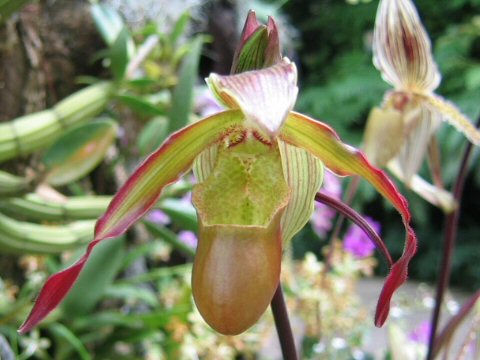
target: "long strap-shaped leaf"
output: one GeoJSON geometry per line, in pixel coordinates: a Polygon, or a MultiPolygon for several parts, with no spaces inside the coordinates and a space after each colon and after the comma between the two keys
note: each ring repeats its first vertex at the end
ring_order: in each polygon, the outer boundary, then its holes
{"type": "Polygon", "coordinates": [[[328,126],[298,113],[292,112],[288,117],[280,135],[281,139],[289,143],[307,150],[324,162],[327,167],[339,175],[359,175],[368,181],[386,198],[390,201],[401,214],[407,234],[403,254],[393,265],[386,280],[378,301],[375,318],[375,326],[382,326],[388,316],[392,294],[406,281],[409,261],[416,252],[416,237],[410,225],[410,213],[406,201],[384,172],[372,166],[361,152],[341,142],[337,134],[328,126]]]}
{"type": "Polygon", "coordinates": [[[102,240],[123,234],[130,226],[150,209],[158,199],[163,188],[167,185],[175,181],[190,168],[196,156],[208,146],[215,142],[227,127],[240,123],[243,119],[242,112],[235,110],[229,110],[200,121],[173,134],[165,141],[161,147],[145,160],[114,197],[104,215],[97,221],[94,240],[89,244],[85,255],[70,267],[51,276],[43,287],[29,316],[19,330],[22,333],[27,332],[40,321],[61,302],[75,281],[95,246],[102,240]]]}

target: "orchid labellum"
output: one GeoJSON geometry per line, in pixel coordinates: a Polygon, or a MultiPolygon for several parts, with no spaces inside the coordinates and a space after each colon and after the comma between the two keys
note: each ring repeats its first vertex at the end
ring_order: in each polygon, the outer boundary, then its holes
{"type": "MultiPolygon", "coordinates": [[[[406,280],[408,263],[415,252],[416,238],[410,226],[410,215],[407,203],[384,173],[373,167],[359,151],[341,142],[333,130],[326,125],[301,114],[292,111],[298,92],[296,66],[286,58],[272,56],[270,61],[253,61],[260,69],[241,72],[226,76],[212,74],[207,80],[209,87],[227,109],[184,128],[173,134],[152,154],[142,163],[114,197],[105,213],[96,224],[94,240],[90,244],[85,255],[72,266],[50,277],[42,289],[33,309],[19,331],[26,332],[37,324],[60,303],[75,281],[94,248],[100,241],[121,235],[155,205],[165,186],[174,182],[192,168],[198,181],[193,191],[192,200],[199,218],[199,242],[193,266],[192,283],[194,299],[201,314],[212,327],[223,334],[238,334],[252,326],[267,308],[279,283],[283,245],[301,229],[311,216],[315,195],[321,185],[324,166],[340,176],[359,175],[371,183],[401,214],[406,231],[404,254],[392,265],[379,299],[375,319],[376,325],[381,326],[388,316],[391,297],[396,289],[406,280]]],[[[242,40],[244,46],[252,46],[250,39],[265,30],[267,41],[278,41],[273,21],[266,27],[250,26],[255,19],[250,16],[246,26],[249,32],[242,40]]],[[[247,64],[243,53],[238,53],[237,64],[247,64]]],[[[264,54],[273,54],[266,45],[264,54]]]]}
{"type": "MultiPolygon", "coordinates": [[[[381,108],[375,108],[371,113],[367,124],[365,143],[367,156],[377,166],[387,166],[392,172],[426,200],[448,212],[454,209],[455,205],[451,194],[442,189],[439,180],[435,187],[416,175],[428,152],[433,169],[439,169],[436,145],[434,135],[443,119],[458,129],[475,145],[480,145],[480,134],[468,119],[454,105],[434,93],[440,82],[441,76],[432,55],[430,39],[421,22],[412,0],[381,0],[378,8],[374,32],[373,46],[374,64],[382,74],[384,80],[393,86],[394,90],[387,93],[381,108]]],[[[434,180],[441,177],[433,171],[434,180]]]]}

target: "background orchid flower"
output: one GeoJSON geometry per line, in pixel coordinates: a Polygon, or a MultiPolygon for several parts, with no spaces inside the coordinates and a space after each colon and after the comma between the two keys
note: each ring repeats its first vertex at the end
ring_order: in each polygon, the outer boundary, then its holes
{"type": "MultiPolygon", "coordinates": [[[[121,235],[154,206],[166,185],[173,183],[192,168],[198,181],[193,190],[192,200],[199,218],[199,236],[192,274],[193,295],[198,308],[204,319],[216,330],[224,334],[238,334],[252,326],[267,308],[279,283],[283,245],[291,239],[308,221],[314,208],[314,198],[322,182],[324,165],[339,176],[359,175],[372,184],[401,214],[406,231],[405,247],[402,255],[391,267],[378,301],[374,324],[381,326],[387,318],[393,292],[406,281],[408,264],[416,249],[416,237],[410,225],[410,215],[407,203],[384,172],[372,166],[358,150],[342,143],[334,131],[326,125],[301,114],[292,111],[297,95],[297,71],[294,64],[285,58],[263,69],[248,71],[228,76],[213,74],[206,80],[212,92],[228,109],[201,120],[174,133],[142,163],[114,197],[105,213],[97,222],[93,241],[89,245],[85,255],[70,267],[50,277],[42,289],[30,314],[19,332],[26,332],[36,325],[61,302],[72,286],[96,245],[103,240],[121,235]]],[[[248,35],[242,44],[248,44],[248,35]]]]}
{"type": "MultiPolygon", "coordinates": [[[[421,22],[412,0],[381,0],[377,11],[373,42],[373,63],[381,73],[384,80],[393,86],[394,90],[386,93],[382,107],[373,109],[368,120],[365,138],[365,150],[368,157],[375,165],[382,167],[386,165],[394,174],[427,200],[447,211],[451,211],[455,206],[451,194],[437,186],[433,186],[416,175],[423,162],[429,146],[434,146],[432,139],[442,120],[454,126],[476,145],[480,145],[480,132],[476,130],[468,118],[459,111],[456,106],[434,93],[442,79],[432,54],[429,37],[421,22]]],[[[433,156],[430,161],[436,161],[433,156]]]]}

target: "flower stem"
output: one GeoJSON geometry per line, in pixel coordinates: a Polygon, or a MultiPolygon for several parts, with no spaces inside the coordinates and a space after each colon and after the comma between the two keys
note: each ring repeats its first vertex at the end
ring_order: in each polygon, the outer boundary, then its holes
{"type": "Polygon", "coordinates": [[[280,282],[271,302],[271,307],[279,340],[281,347],[283,358],[285,360],[297,360],[298,358],[293,335],[284,298],[282,288],[280,282]]]}
{"type": "MultiPolygon", "coordinates": [[[[458,222],[460,214],[461,200],[467,173],[469,160],[473,147],[472,143],[469,142],[466,147],[464,153],[459,170],[456,181],[453,188],[453,195],[457,205],[456,209],[446,216],[443,253],[440,268],[440,277],[437,284],[435,307],[432,316],[431,324],[432,324],[430,333],[428,351],[426,359],[433,360],[433,352],[435,344],[435,340],[440,318],[441,308],[443,301],[444,295],[449,283],[451,272],[451,268],[458,228],[458,222]]],[[[477,129],[480,125],[480,116],[477,121],[477,129]]]]}
{"type": "MultiPolygon", "coordinates": [[[[341,229],[345,220],[345,214],[341,212],[336,219],[335,224],[330,236],[329,241],[330,246],[325,260],[325,268],[323,272],[324,276],[322,277],[325,278],[326,273],[330,272],[332,265],[332,260],[334,255],[335,247],[335,242],[339,235],[341,229]]],[[[346,193],[345,199],[343,201],[346,206],[350,205],[353,201],[359,186],[360,181],[360,177],[356,176],[352,178],[352,179],[347,188],[346,193]]],[[[334,210],[340,211],[336,209],[334,210]]]]}

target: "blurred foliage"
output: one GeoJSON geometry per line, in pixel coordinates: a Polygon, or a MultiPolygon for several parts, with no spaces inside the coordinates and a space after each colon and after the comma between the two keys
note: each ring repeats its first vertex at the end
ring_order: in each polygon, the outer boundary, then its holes
{"type": "MultiPolygon", "coordinates": [[[[282,9],[289,17],[294,26],[299,29],[297,59],[301,65],[300,71],[302,87],[297,104],[298,110],[326,122],[336,129],[341,137],[355,146],[361,146],[366,117],[372,107],[381,104],[384,92],[388,87],[372,64],[371,41],[373,25],[378,1],[288,1],[282,9]]],[[[432,40],[435,59],[439,65],[443,78],[439,92],[448,99],[456,103],[465,114],[475,121],[480,114],[480,0],[416,0],[416,5],[432,40]]],[[[480,286],[475,263],[480,260],[478,253],[472,250],[476,245],[480,229],[476,212],[480,204],[480,158],[477,150],[473,156],[462,208],[462,216],[452,278],[453,284],[474,290],[480,286]]],[[[443,233],[443,217],[441,213],[414,194],[400,186],[402,192],[407,194],[419,239],[419,251],[411,265],[411,276],[421,280],[434,281],[437,277],[443,233]]],[[[383,200],[371,192],[365,192],[368,186],[362,185],[354,204],[366,213],[382,222],[387,243],[394,256],[401,254],[402,246],[395,218],[385,210],[383,200]]],[[[444,124],[438,134],[441,150],[443,178],[448,189],[456,177],[465,144],[463,137],[449,125],[444,124]]],[[[422,174],[428,177],[426,165],[422,174]]]]}

